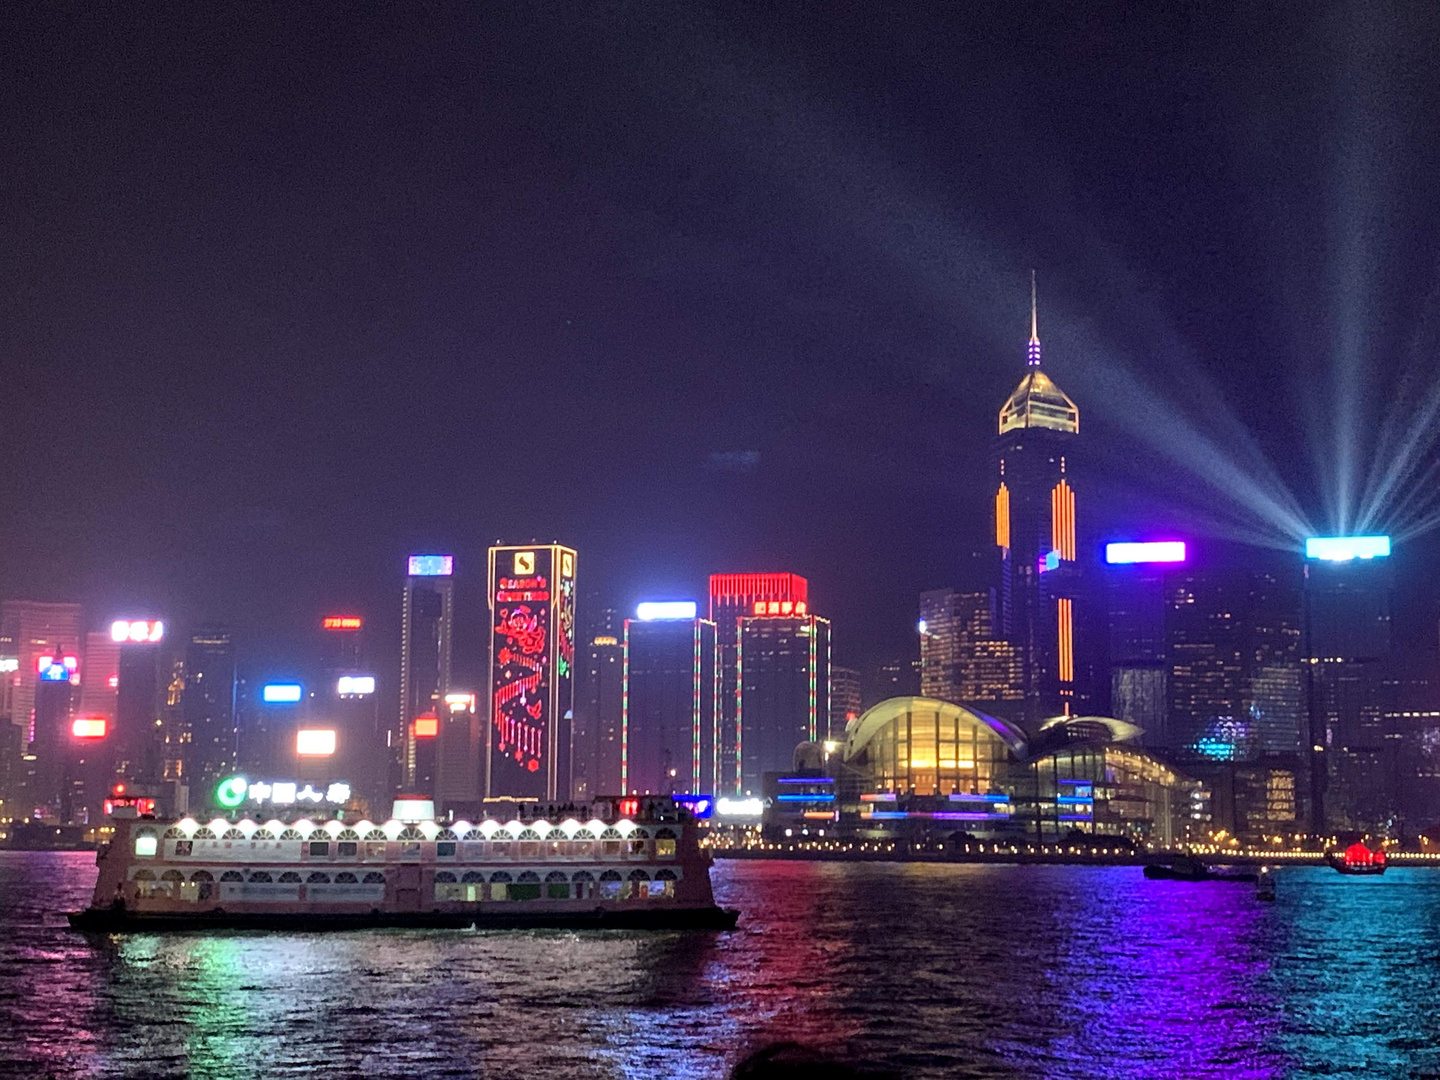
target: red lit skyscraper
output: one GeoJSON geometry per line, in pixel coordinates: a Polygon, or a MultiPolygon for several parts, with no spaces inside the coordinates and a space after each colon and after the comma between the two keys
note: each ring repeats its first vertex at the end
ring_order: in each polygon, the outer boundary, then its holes
{"type": "Polygon", "coordinates": [[[576,551],[559,545],[495,546],[489,550],[488,590],[491,618],[491,644],[485,788],[490,798],[553,800],[570,796],[575,647],[576,551]]]}
{"type": "Polygon", "coordinates": [[[719,772],[716,793],[760,792],[763,772],[789,770],[797,743],[823,738],[829,722],[830,676],[830,629],[828,621],[810,614],[807,579],[795,574],[712,574],[710,584],[712,621],[716,622],[721,661],[722,711],[719,772]]]}

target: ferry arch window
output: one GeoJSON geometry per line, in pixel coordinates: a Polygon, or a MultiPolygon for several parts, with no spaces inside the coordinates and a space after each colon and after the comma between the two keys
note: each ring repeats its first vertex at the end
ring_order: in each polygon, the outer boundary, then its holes
{"type": "Polygon", "coordinates": [[[232,870],[222,872],[220,882],[241,882],[245,879],[241,872],[232,870]]]}
{"type": "Polygon", "coordinates": [[[373,871],[365,873],[362,884],[385,884],[385,874],[378,872],[373,871]]]}
{"type": "Polygon", "coordinates": [[[336,884],[354,884],[358,883],[358,879],[355,873],[345,871],[336,874],[334,880],[336,884]]]}
{"type": "Polygon", "coordinates": [[[306,879],[306,884],[327,884],[331,883],[330,876],[325,873],[316,871],[309,874],[306,879]]]}
{"type": "Polygon", "coordinates": [[[520,874],[516,882],[508,890],[511,899],[523,901],[540,899],[542,892],[542,885],[538,874],[532,871],[525,871],[520,874]]]}
{"type": "Polygon", "coordinates": [[[553,871],[545,877],[545,895],[547,899],[569,899],[571,894],[568,878],[563,872],[553,871]]]}
{"type": "Polygon", "coordinates": [[[601,899],[615,900],[621,898],[624,883],[619,872],[614,870],[605,870],[600,876],[598,894],[601,899]]]}
{"type": "Polygon", "coordinates": [[[280,874],[279,882],[286,883],[298,884],[302,880],[299,873],[292,871],[287,871],[280,874]]]}
{"type": "Polygon", "coordinates": [[[595,878],[589,871],[582,870],[575,873],[572,877],[574,889],[574,894],[577,899],[587,899],[593,897],[595,893],[595,878]]]}
{"type": "Polygon", "coordinates": [[[269,883],[273,880],[271,874],[265,871],[252,871],[248,879],[250,882],[263,883],[269,883]]]}
{"type": "Polygon", "coordinates": [[[502,871],[492,874],[490,880],[490,899],[495,900],[504,900],[510,898],[508,891],[511,887],[512,878],[510,874],[502,871]]]}

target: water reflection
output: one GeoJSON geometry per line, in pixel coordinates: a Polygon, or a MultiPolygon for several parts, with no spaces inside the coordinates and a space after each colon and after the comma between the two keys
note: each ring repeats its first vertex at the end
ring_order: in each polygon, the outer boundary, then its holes
{"type": "Polygon", "coordinates": [[[1135,869],[723,862],[715,870],[717,894],[744,913],[739,931],[723,935],[542,932],[406,931],[321,934],[222,933],[84,938],[68,932],[60,913],[84,902],[95,872],[88,855],[0,854],[0,1076],[199,1077],[208,1080],[353,1076],[476,1077],[542,1073],[552,1080],[720,1077],[746,1049],[787,1039],[889,1066],[913,1077],[1281,1077],[1332,1069],[1370,1077],[1433,1075],[1440,1069],[1440,978],[1435,933],[1440,927],[1440,873],[1398,870],[1377,880],[1346,880],[1327,871],[1286,870],[1277,904],[1259,904],[1245,886],[1146,882],[1135,869]]]}

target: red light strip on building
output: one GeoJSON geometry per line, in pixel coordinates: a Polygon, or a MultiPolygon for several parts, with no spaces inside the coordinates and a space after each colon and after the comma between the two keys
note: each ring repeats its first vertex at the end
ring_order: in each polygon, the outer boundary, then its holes
{"type": "Polygon", "coordinates": [[[1074,680],[1073,651],[1073,601],[1069,598],[1058,598],[1057,603],[1059,659],[1058,668],[1059,681],[1068,683],[1074,680]]]}

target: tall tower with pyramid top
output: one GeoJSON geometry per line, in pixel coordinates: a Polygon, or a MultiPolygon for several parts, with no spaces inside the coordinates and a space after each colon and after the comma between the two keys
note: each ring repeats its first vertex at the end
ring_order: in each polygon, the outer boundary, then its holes
{"type": "Polygon", "coordinates": [[[1025,721],[1032,723],[1051,715],[1076,712],[1076,604],[1080,595],[1073,460],[1080,426],[1077,405],[1042,371],[1035,283],[1032,271],[1032,320],[1025,375],[999,411],[995,456],[997,475],[994,503],[995,542],[999,555],[1000,579],[997,594],[998,631],[1021,651],[1025,721]]]}

